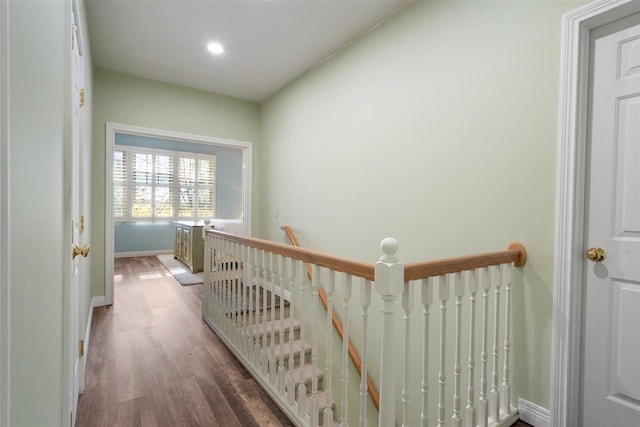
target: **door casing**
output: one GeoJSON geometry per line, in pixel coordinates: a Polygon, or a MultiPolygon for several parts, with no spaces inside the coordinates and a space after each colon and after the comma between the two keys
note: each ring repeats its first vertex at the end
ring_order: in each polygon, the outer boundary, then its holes
{"type": "Polygon", "coordinates": [[[640,4],[635,0],[598,0],[563,15],[562,31],[558,141],[556,195],[556,215],[551,370],[551,426],[576,426],[578,421],[577,414],[580,408],[580,366],[582,311],[582,275],[585,215],[584,211],[586,186],[587,112],[589,73],[589,36],[591,30],[640,11],[640,4]]]}
{"type": "Polygon", "coordinates": [[[9,91],[8,76],[9,72],[8,49],[9,26],[8,21],[8,0],[0,0],[0,237],[0,287],[0,426],[9,426],[10,415],[9,392],[10,381],[9,350],[10,329],[9,324],[10,319],[9,312],[9,251],[10,239],[8,221],[9,204],[8,183],[9,171],[8,158],[9,132],[8,127],[9,91]]]}
{"type": "Polygon", "coordinates": [[[112,177],[113,159],[113,153],[115,142],[115,134],[120,133],[169,139],[180,141],[229,147],[241,150],[243,167],[242,174],[242,185],[243,233],[250,237],[252,232],[252,193],[253,143],[247,142],[166,130],[156,129],[119,123],[107,122],[106,126],[105,179],[106,184],[105,199],[105,282],[105,296],[104,301],[99,301],[97,305],[112,305],[114,300],[114,248],[113,191],[112,177]]]}

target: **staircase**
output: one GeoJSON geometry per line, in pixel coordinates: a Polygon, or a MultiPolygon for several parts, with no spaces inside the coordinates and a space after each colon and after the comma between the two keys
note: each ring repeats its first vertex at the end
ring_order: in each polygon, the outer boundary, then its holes
{"type": "MultiPolygon", "coordinates": [[[[261,374],[267,380],[280,384],[286,394],[292,397],[297,407],[302,407],[309,420],[317,420],[318,425],[325,425],[325,410],[329,407],[333,413],[335,406],[334,400],[328,405],[327,393],[324,389],[324,372],[312,363],[312,345],[301,338],[301,321],[292,318],[290,309],[291,305],[287,299],[280,296],[281,290],[271,291],[272,286],[254,285],[245,285],[242,270],[235,270],[239,263],[232,263],[232,267],[227,270],[225,282],[221,284],[227,295],[222,301],[221,311],[232,329],[230,335],[241,337],[241,342],[247,342],[247,352],[254,365],[262,367],[261,374]]],[[[339,425],[332,418],[330,425],[339,425]]]]}

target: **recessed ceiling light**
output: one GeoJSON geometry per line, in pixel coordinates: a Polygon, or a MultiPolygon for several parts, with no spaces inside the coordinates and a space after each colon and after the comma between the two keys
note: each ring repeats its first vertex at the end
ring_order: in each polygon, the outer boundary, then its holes
{"type": "Polygon", "coordinates": [[[224,48],[223,47],[220,43],[214,42],[210,43],[209,43],[207,47],[208,51],[214,54],[221,54],[224,52],[224,48]]]}

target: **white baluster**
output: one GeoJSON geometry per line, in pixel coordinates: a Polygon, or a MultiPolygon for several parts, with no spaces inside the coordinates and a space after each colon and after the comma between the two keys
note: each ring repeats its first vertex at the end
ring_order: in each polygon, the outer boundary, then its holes
{"type": "MultiPolygon", "coordinates": [[[[236,269],[234,269],[234,261],[230,261],[229,269],[230,281],[232,285],[232,308],[235,318],[232,324],[232,331],[233,335],[232,340],[236,347],[239,343],[239,326],[241,326],[241,311],[238,305],[240,300],[239,293],[239,282],[237,279],[236,269]]],[[[236,260],[239,258],[238,249],[238,242],[231,242],[231,260],[236,260]]]]}
{"type": "Polygon", "coordinates": [[[233,275],[236,288],[236,303],[237,319],[235,331],[236,335],[236,343],[239,349],[241,348],[243,341],[243,333],[244,311],[242,306],[244,301],[242,296],[243,290],[243,281],[239,274],[240,272],[240,265],[242,261],[242,248],[241,244],[236,242],[235,245],[235,260],[233,264],[233,275]]]}
{"type": "Polygon", "coordinates": [[[488,372],[488,353],[487,349],[488,345],[488,322],[489,300],[489,293],[490,285],[489,272],[488,267],[479,269],[480,277],[480,283],[483,294],[482,332],[481,370],[481,388],[478,409],[478,425],[481,427],[487,427],[489,414],[487,394],[488,372]]]}
{"type": "Polygon", "coordinates": [[[271,255],[271,253],[263,250],[262,253],[262,272],[261,291],[262,295],[261,316],[262,325],[261,350],[261,366],[263,376],[268,374],[269,359],[268,352],[268,313],[267,309],[268,305],[268,298],[266,286],[269,280],[269,270],[271,255]]]}
{"type": "MultiPolygon", "coordinates": [[[[317,373],[318,365],[318,348],[319,344],[318,340],[319,336],[318,331],[319,311],[318,294],[320,272],[320,268],[316,265],[313,265],[312,280],[312,296],[313,305],[312,328],[312,347],[311,351],[312,371],[311,406],[311,426],[317,426],[319,421],[318,383],[317,373]]],[[[300,357],[304,357],[303,352],[300,357]]]]}
{"type": "Polygon", "coordinates": [[[248,337],[247,342],[247,351],[248,359],[253,362],[254,358],[255,333],[254,310],[253,292],[255,280],[255,251],[253,248],[247,247],[247,254],[246,252],[247,260],[245,266],[247,271],[243,273],[247,276],[246,284],[248,296],[247,298],[248,308],[248,320],[247,333],[248,337]]]}
{"type": "Polygon", "coordinates": [[[221,294],[222,292],[220,284],[221,282],[221,274],[219,262],[219,258],[221,249],[221,243],[220,239],[216,238],[215,241],[215,272],[213,284],[214,290],[214,298],[213,302],[215,323],[218,328],[222,328],[221,327],[222,306],[221,308],[222,301],[221,294]]]}
{"type": "MultiPolygon", "coordinates": [[[[300,342],[302,346],[305,342],[305,331],[306,329],[303,314],[305,313],[304,306],[304,298],[307,282],[306,277],[302,272],[303,270],[301,261],[297,264],[299,268],[296,276],[299,281],[299,308],[301,325],[300,334],[300,342]]],[[[307,394],[304,375],[304,358],[301,352],[299,360],[299,380],[297,397],[298,395],[298,414],[302,416],[306,415],[306,394],[307,394]]]]}
{"type": "Polygon", "coordinates": [[[211,283],[212,264],[211,241],[211,237],[205,235],[204,242],[204,261],[203,284],[203,302],[201,305],[201,318],[209,318],[209,313],[208,306],[211,295],[211,288],[210,281],[211,283]]]}
{"type": "Polygon", "coordinates": [[[465,424],[466,427],[476,427],[475,388],[474,390],[475,372],[475,336],[476,314],[476,296],[478,289],[477,274],[476,270],[470,270],[468,276],[470,296],[469,337],[469,355],[468,359],[469,381],[467,397],[465,424]]]}
{"type": "Polygon", "coordinates": [[[498,267],[492,265],[491,269],[492,273],[492,281],[495,287],[495,292],[493,336],[494,340],[493,345],[493,359],[492,382],[491,390],[489,396],[489,416],[495,422],[500,421],[499,406],[500,397],[499,388],[499,372],[500,368],[499,363],[499,339],[500,307],[500,290],[502,285],[500,271],[498,267]]]}
{"type": "MultiPolygon", "coordinates": [[[[280,296],[279,317],[279,337],[280,353],[278,368],[278,389],[280,394],[284,394],[285,390],[285,367],[284,363],[285,355],[284,349],[285,333],[284,316],[285,318],[285,284],[287,280],[286,273],[286,259],[284,256],[280,256],[279,271],[280,272],[279,279],[280,296]]],[[[291,319],[290,317],[290,329],[291,327],[291,319]]]]}
{"type": "MultiPolygon", "coordinates": [[[[229,319],[231,315],[229,308],[231,295],[228,277],[228,264],[223,260],[221,264],[221,280],[223,292],[223,304],[222,311],[223,315],[222,318],[223,322],[222,326],[226,336],[229,337],[229,319]]],[[[228,252],[229,242],[225,240],[221,240],[222,248],[222,253],[226,259],[228,256],[228,252]]]]}
{"type": "Polygon", "coordinates": [[[271,288],[270,320],[270,340],[269,347],[270,345],[269,360],[269,372],[271,384],[276,384],[277,375],[276,377],[277,363],[275,355],[276,345],[275,339],[276,333],[276,311],[277,313],[276,304],[276,287],[279,283],[277,267],[278,267],[278,260],[281,256],[277,254],[271,254],[270,271],[271,269],[271,288]]]}
{"type": "Polygon", "coordinates": [[[381,244],[381,248],[384,254],[375,265],[375,291],[383,298],[382,321],[380,383],[379,426],[395,427],[395,354],[396,350],[395,341],[394,320],[395,310],[394,303],[403,290],[404,278],[404,269],[395,255],[398,249],[398,244],[396,240],[391,238],[384,238],[381,244]]]}
{"type": "Polygon", "coordinates": [[[327,302],[326,331],[326,354],[325,365],[324,388],[326,392],[326,406],[324,410],[324,423],[325,427],[331,427],[333,424],[333,411],[331,405],[333,399],[332,392],[332,372],[333,366],[332,362],[333,358],[333,330],[332,325],[333,303],[333,295],[335,288],[336,272],[333,270],[329,270],[329,278],[324,288],[326,294],[327,302]]]}
{"type": "Polygon", "coordinates": [[[506,286],[505,293],[505,324],[504,353],[503,380],[501,394],[501,409],[504,414],[507,414],[511,412],[511,396],[510,373],[510,363],[509,359],[510,351],[511,325],[511,297],[512,275],[513,263],[504,265],[504,281],[506,286]]]}
{"type": "Polygon", "coordinates": [[[433,278],[426,279],[422,279],[421,283],[424,325],[423,340],[423,356],[421,391],[422,395],[421,414],[421,423],[422,427],[429,427],[429,421],[428,416],[429,412],[428,408],[429,382],[429,347],[430,325],[430,310],[433,299],[433,278]]]}
{"type": "Polygon", "coordinates": [[[438,381],[439,385],[438,419],[438,426],[441,427],[445,425],[446,399],[446,324],[447,303],[449,298],[449,284],[446,276],[439,276],[439,293],[441,316],[440,347],[440,365],[438,381]]]}
{"type": "Polygon", "coordinates": [[[342,387],[341,392],[342,398],[340,415],[341,413],[340,426],[343,427],[348,427],[348,397],[349,359],[348,354],[349,332],[349,309],[352,290],[352,275],[347,274],[344,279],[343,286],[344,290],[343,295],[344,295],[343,304],[343,336],[342,359],[341,382],[342,387]]]}
{"type": "Polygon", "coordinates": [[[366,409],[368,389],[367,378],[367,362],[368,320],[368,311],[371,304],[372,282],[368,280],[364,280],[361,287],[360,297],[362,324],[362,344],[361,367],[360,397],[359,427],[367,427],[367,422],[366,409]]]}
{"type": "Polygon", "coordinates": [[[293,344],[295,337],[294,323],[295,323],[296,310],[300,311],[297,305],[294,291],[295,285],[295,281],[298,275],[302,275],[303,267],[302,262],[293,259],[289,259],[289,271],[290,283],[289,287],[290,293],[290,313],[289,317],[290,321],[289,337],[288,341],[289,345],[289,354],[287,370],[287,396],[289,405],[293,406],[295,401],[295,394],[296,392],[294,370],[295,366],[294,359],[294,349],[293,344]]]}
{"type": "Polygon", "coordinates": [[[241,296],[242,300],[241,307],[243,313],[242,332],[241,349],[246,359],[248,356],[248,351],[249,317],[248,304],[249,298],[248,294],[249,290],[248,288],[250,283],[248,270],[247,269],[249,257],[249,247],[245,245],[242,245],[241,250],[241,264],[237,268],[242,268],[241,275],[241,286],[242,292],[241,296]]]}
{"type": "Polygon", "coordinates": [[[411,377],[410,362],[411,324],[411,312],[414,306],[414,283],[404,282],[402,297],[402,304],[404,312],[404,329],[405,333],[404,340],[404,357],[403,370],[404,374],[402,392],[402,401],[403,407],[402,411],[403,427],[409,427],[410,417],[410,383],[411,377]]]}
{"type": "Polygon", "coordinates": [[[255,276],[254,281],[255,305],[254,303],[255,311],[254,338],[254,364],[257,369],[260,369],[261,363],[261,336],[260,325],[262,321],[262,315],[260,294],[260,290],[262,287],[261,280],[263,260],[262,251],[256,248],[254,252],[255,260],[255,276]]]}
{"type": "Polygon", "coordinates": [[[461,373],[462,369],[461,364],[461,356],[462,318],[462,298],[464,294],[464,286],[462,280],[462,272],[457,272],[453,274],[454,286],[454,292],[456,299],[455,313],[456,317],[455,330],[455,345],[454,352],[455,356],[454,369],[454,391],[453,404],[452,427],[462,427],[462,421],[460,416],[461,386],[461,373]]]}

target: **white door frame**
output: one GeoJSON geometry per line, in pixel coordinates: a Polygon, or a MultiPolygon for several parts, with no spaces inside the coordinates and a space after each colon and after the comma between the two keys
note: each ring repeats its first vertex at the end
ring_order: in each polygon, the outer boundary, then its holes
{"type": "Polygon", "coordinates": [[[250,237],[252,230],[252,154],[253,144],[248,142],[170,131],[116,123],[106,122],[106,148],[105,157],[106,161],[105,176],[106,187],[105,194],[105,305],[113,304],[113,294],[114,283],[113,279],[114,269],[114,243],[113,232],[114,228],[113,213],[113,186],[111,172],[113,168],[113,153],[115,142],[115,135],[119,133],[168,139],[179,141],[228,147],[242,150],[242,191],[243,233],[250,237]]]}
{"type": "Polygon", "coordinates": [[[592,29],[640,11],[640,4],[635,0],[598,0],[563,15],[561,61],[556,208],[555,257],[553,304],[551,379],[551,426],[577,426],[580,395],[581,328],[582,322],[582,270],[584,259],[584,208],[585,204],[587,111],[589,72],[589,36],[592,29]]]}
{"type": "Polygon", "coordinates": [[[10,398],[9,394],[10,380],[10,308],[9,299],[10,295],[9,284],[10,265],[9,260],[10,232],[8,215],[9,211],[9,189],[8,185],[9,173],[8,155],[9,151],[9,83],[9,50],[8,41],[9,37],[8,0],[0,0],[0,150],[0,237],[0,287],[0,427],[8,427],[10,419],[10,398]]]}

